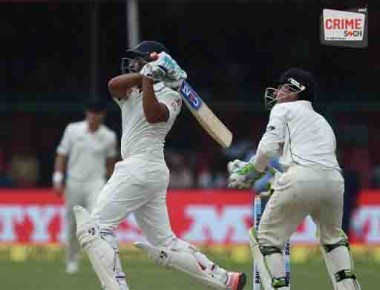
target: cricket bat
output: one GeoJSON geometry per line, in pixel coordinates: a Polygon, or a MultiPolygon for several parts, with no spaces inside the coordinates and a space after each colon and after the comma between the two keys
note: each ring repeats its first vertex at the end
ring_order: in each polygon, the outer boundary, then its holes
{"type": "Polygon", "coordinates": [[[207,132],[213,139],[223,147],[226,148],[230,146],[232,142],[233,136],[232,132],[228,129],[212,111],[206,104],[189,84],[184,80],[178,90],[180,94],[186,105],[196,119],[199,123],[207,132]]]}

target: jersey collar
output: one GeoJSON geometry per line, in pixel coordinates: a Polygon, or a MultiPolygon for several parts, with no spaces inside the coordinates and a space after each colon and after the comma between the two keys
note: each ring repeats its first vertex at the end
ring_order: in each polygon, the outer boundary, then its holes
{"type": "Polygon", "coordinates": [[[304,100],[300,100],[296,101],[298,102],[305,106],[309,108],[312,108],[312,103],[310,101],[304,100]]]}

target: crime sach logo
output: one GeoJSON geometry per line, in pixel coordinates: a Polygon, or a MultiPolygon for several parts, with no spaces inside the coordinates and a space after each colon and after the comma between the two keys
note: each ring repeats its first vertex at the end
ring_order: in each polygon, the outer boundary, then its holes
{"type": "Polygon", "coordinates": [[[363,40],[365,19],[365,14],[345,11],[336,10],[328,9],[323,9],[324,41],[359,41],[363,40]]]}
{"type": "Polygon", "coordinates": [[[345,11],[330,9],[323,9],[320,19],[321,19],[321,28],[320,39],[322,44],[328,45],[363,48],[368,46],[368,20],[367,7],[363,8],[358,8],[348,9],[345,11]]]}
{"type": "Polygon", "coordinates": [[[363,37],[363,30],[362,19],[358,18],[354,19],[337,19],[327,18],[325,22],[325,26],[327,30],[343,30],[343,36],[348,38],[353,37],[363,37]]]}

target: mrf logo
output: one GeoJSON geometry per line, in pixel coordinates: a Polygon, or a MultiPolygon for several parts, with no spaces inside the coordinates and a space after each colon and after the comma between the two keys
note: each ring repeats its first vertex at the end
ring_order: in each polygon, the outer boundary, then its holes
{"type": "Polygon", "coordinates": [[[352,47],[365,47],[368,45],[367,28],[368,25],[367,8],[363,8],[359,9],[353,9],[345,11],[329,9],[323,9],[323,12],[321,16],[321,44],[330,45],[352,47]]]}
{"type": "Polygon", "coordinates": [[[183,81],[181,86],[180,91],[181,95],[185,98],[187,102],[193,109],[197,110],[201,107],[202,103],[202,101],[200,97],[198,95],[191,87],[187,82],[183,81]]]}

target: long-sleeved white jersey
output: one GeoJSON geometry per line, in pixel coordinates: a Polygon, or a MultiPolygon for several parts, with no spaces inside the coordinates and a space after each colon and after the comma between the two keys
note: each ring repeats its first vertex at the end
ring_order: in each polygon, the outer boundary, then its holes
{"type": "Polygon", "coordinates": [[[258,147],[256,159],[256,166],[259,170],[263,170],[266,165],[259,161],[276,155],[280,155],[280,163],[285,171],[291,166],[298,165],[309,167],[317,167],[327,169],[340,169],[336,156],[336,140],[335,135],[331,127],[324,117],[314,111],[309,101],[300,100],[295,102],[278,103],[271,110],[269,122],[266,128],[266,131],[261,140],[258,147]],[[266,158],[258,155],[265,154],[266,158]]]}

